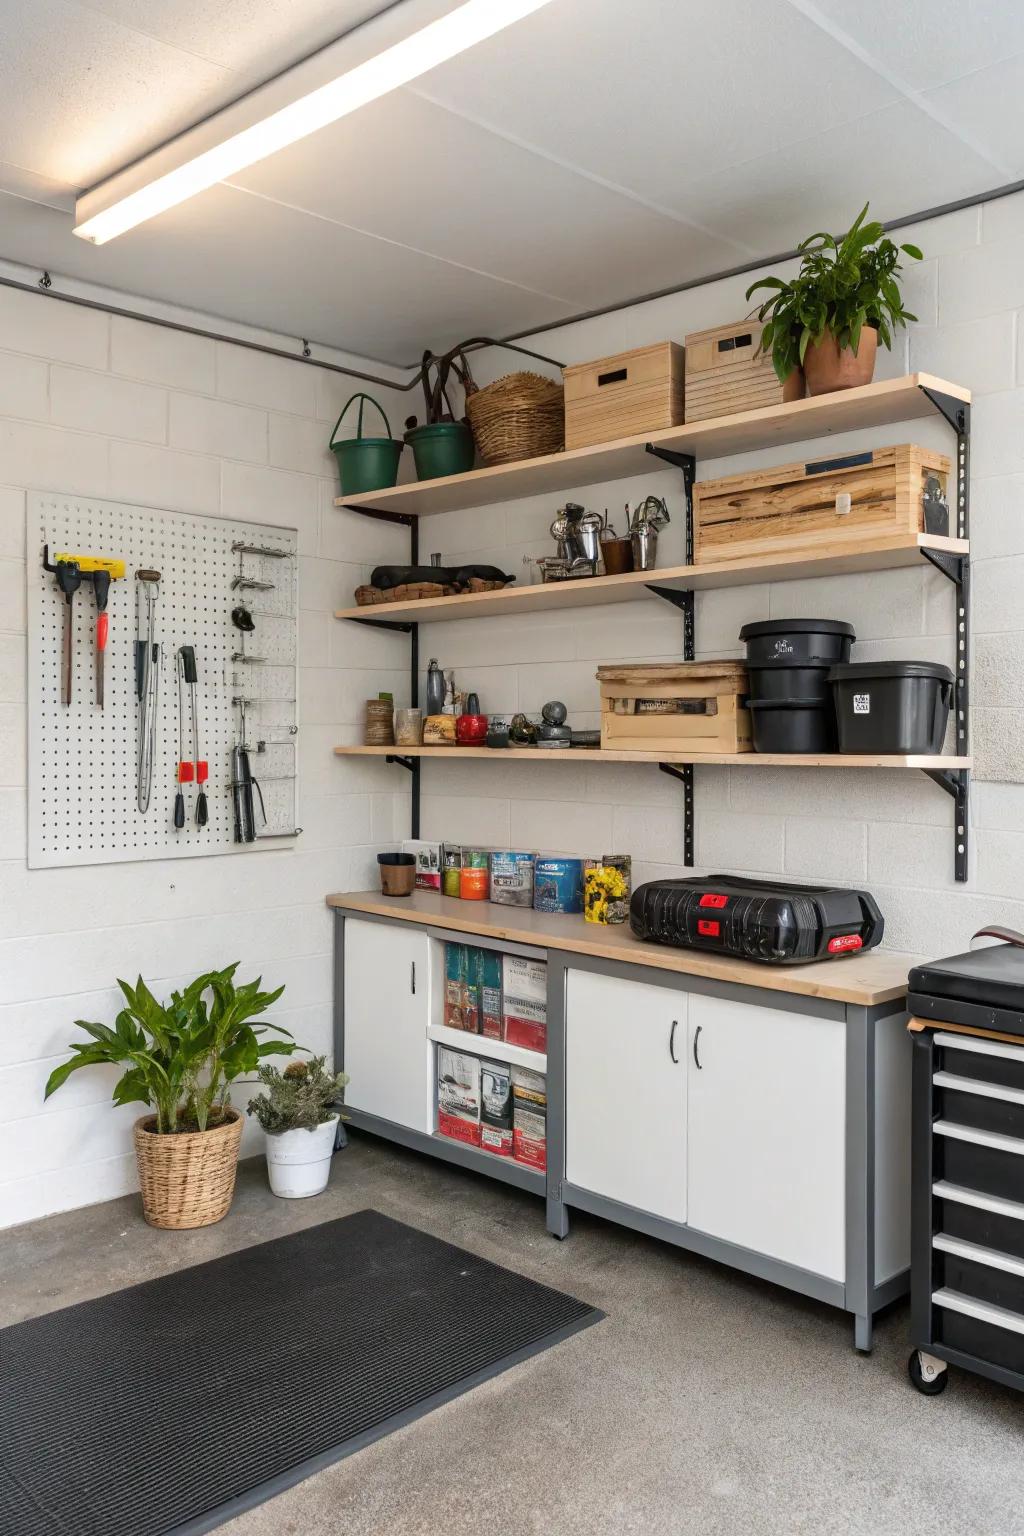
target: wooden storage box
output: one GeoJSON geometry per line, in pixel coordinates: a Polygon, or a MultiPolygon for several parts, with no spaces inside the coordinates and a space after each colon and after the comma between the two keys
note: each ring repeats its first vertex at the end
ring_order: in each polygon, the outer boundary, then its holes
{"type": "Polygon", "coordinates": [[[805,551],[854,551],[861,543],[902,542],[922,532],[945,534],[949,531],[947,488],[951,460],[945,456],[909,444],[792,464],[696,483],[693,494],[695,564],[748,559],[761,555],[805,551]]]}
{"type": "Polygon", "coordinates": [[[565,405],[565,449],[574,449],[680,425],[683,421],[684,349],[679,343],[665,342],[564,369],[565,405]]]}
{"type": "Polygon", "coordinates": [[[654,751],[690,755],[751,752],[752,748],[749,714],[744,704],[748,687],[746,666],[739,661],[678,662],[601,666],[597,673],[601,694],[601,745],[604,750],[654,751]]]}
{"type": "Polygon", "coordinates": [[[781,404],[784,398],[783,386],[777,378],[769,355],[757,355],[763,326],[759,320],[745,320],[687,335],[685,339],[685,421],[690,422],[781,404]]]}

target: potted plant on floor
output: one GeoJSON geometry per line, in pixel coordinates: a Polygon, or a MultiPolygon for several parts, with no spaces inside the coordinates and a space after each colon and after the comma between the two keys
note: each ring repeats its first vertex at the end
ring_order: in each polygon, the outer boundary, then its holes
{"type": "Polygon", "coordinates": [[[126,1003],[112,1026],[76,1020],[90,1040],[72,1045],[73,1056],[50,1074],[44,1095],[47,1099],[75,1071],[86,1066],[115,1064],[127,1068],[113,1089],[114,1104],[144,1103],[156,1111],[135,1121],[134,1139],[145,1218],[152,1227],[180,1229],[209,1225],[225,1217],[233,1195],[243,1118],[230,1104],[230,1084],[243,1073],[255,1071],[263,1057],[290,1054],[299,1048],[279,1025],[273,1038],[263,1039],[268,1027],[257,1020],[283,993],[283,987],[269,993],[261,992],[261,979],[236,987],[237,962],[221,971],[204,973],[164,1004],[158,1002],[140,976],[134,988],[119,980],[126,1003]]]}
{"type": "Polygon", "coordinates": [[[267,1134],[266,1155],[270,1188],[277,1195],[289,1198],[303,1198],[321,1193],[327,1184],[340,1114],[335,1107],[349,1078],[345,1074],[328,1072],[323,1055],[308,1061],[292,1061],[282,1072],[270,1065],[260,1066],[257,1077],[267,1091],[256,1096],[248,1103],[248,1112],[256,1117],[267,1134]]]}
{"type": "Polygon", "coordinates": [[[865,205],[851,229],[842,239],[826,233],[813,234],[798,247],[802,255],[800,270],[791,282],[773,276],[756,281],[747,291],[747,299],[760,288],[772,291],[756,313],[764,323],[760,350],[770,353],[776,374],[783,383],[797,369],[803,367],[809,394],[816,395],[869,383],[873,375],[878,339],[890,350],[894,330],[918,318],[904,308],[899,280],[901,253],[920,261],[923,252],[913,244],[896,245],[885,236],[881,222],[865,222],[869,204],[865,205]]]}

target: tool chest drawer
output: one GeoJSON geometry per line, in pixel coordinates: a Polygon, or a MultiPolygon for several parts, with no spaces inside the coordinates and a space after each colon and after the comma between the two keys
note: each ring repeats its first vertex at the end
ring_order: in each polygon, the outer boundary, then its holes
{"type": "Polygon", "coordinates": [[[934,1075],[934,1110],[939,1120],[974,1129],[993,1132],[1024,1140],[1024,1091],[985,1083],[941,1070],[934,1075]]]}
{"type": "Polygon", "coordinates": [[[937,1175],[954,1184],[1009,1200],[1024,1202],[1024,1141],[991,1132],[980,1131],[937,1120],[934,1126],[936,1140],[935,1163],[937,1175]]]}
{"type": "Polygon", "coordinates": [[[938,1033],[935,1038],[934,1072],[944,1072],[1024,1093],[1024,1048],[981,1040],[972,1043],[969,1037],[938,1033]]]}
{"type": "Polygon", "coordinates": [[[943,1250],[941,1244],[949,1242],[954,1246],[964,1246],[942,1233],[935,1238],[936,1255],[935,1283],[939,1286],[1018,1315],[1024,1328],[1024,1264],[986,1249],[979,1249],[985,1260],[943,1250]],[[1016,1265],[1016,1271],[1001,1266],[1016,1265]]]}
{"type": "Polygon", "coordinates": [[[934,1217],[936,1230],[955,1240],[966,1242],[1024,1261],[1024,1203],[1019,1208],[1019,1218],[977,1206],[955,1198],[941,1198],[941,1192],[946,1186],[939,1182],[934,1186],[935,1198],[934,1217]]]}
{"type": "Polygon", "coordinates": [[[943,1304],[940,1293],[936,1295],[935,1344],[1006,1370],[1024,1373],[1024,1334],[982,1317],[969,1315],[955,1307],[943,1304]]]}

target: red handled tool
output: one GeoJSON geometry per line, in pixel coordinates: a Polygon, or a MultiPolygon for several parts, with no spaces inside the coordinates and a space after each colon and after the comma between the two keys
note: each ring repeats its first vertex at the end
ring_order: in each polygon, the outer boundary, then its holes
{"type": "MultiPolygon", "coordinates": [[[[186,763],[179,761],[179,773],[182,768],[188,768],[187,780],[196,782],[198,788],[195,816],[196,826],[206,826],[208,822],[208,806],[205,786],[208,780],[208,762],[199,757],[197,690],[198,677],[194,646],[182,646],[179,651],[180,677],[188,687],[192,753],[191,761],[186,763]]],[[[180,701],[179,697],[179,717],[181,720],[180,701]]]]}

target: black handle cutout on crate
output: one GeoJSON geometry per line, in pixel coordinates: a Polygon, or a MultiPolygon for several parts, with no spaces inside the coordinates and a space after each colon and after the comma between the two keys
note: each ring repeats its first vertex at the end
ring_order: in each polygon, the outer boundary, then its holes
{"type": "Polygon", "coordinates": [[[620,368],[597,376],[597,382],[599,387],[612,383],[625,381],[628,377],[628,368],[620,368]]]}
{"type": "Polygon", "coordinates": [[[851,455],[841,458],[805,464],[805,475],[809,476],[837,471],[873,462],[873,454],[870,450],[859,454],[851,455]]]}
{"type": "Polygon", "coordinates": [[[729,351],[752,344],[753,337],[751,333],[745,333],[733,337],[720,339],[717,344],[717,351],[722,352],[729,351]]]}

